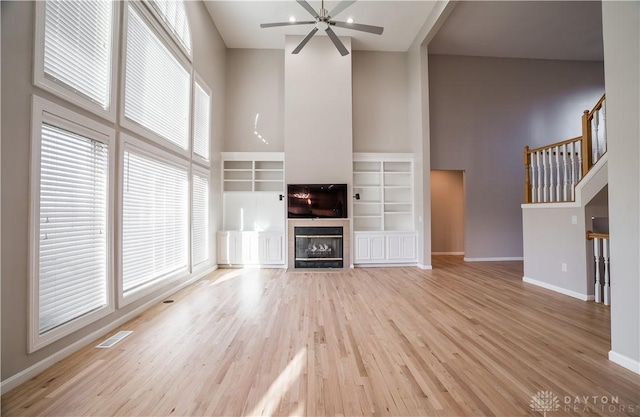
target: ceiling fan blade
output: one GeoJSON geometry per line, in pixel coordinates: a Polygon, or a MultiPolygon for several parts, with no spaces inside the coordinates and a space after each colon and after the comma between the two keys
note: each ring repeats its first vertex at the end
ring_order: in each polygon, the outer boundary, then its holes
{"type": "Polygon", "coordinates": [[[345,46],[344,45],[340,40],[333,30],[329,27],[325,30],[325,31],[331,40],[342,56],[348,55],[349,53],[345,46]]]}
{"type": "Polygon", "coordinates": [[[338,27],[343,28],[355,30],[381,35],[384,29],[383,27],[362,24],[354,23],[350,23],[338,21],[329,21],[330,24],[338,27]]]}
{"type": "Polygon", "coordinates": [[[299,21],[295,21],[293,22],[284,22],[270,23],[266,23],[260,24],[261,29],[262,28],[266,28],[283,26],[296,25],[316,24],[316,21],[303,21],[297,22],[299,21]]]}
{"type": "Polygon", "coordinates": [[[343,0],[343,1],[339,3],[329,12],[329,16],[334,17],[336,16],[349,6],[356,2],[356,0],[343,0]]]}
{"type": "Polygon", "coordinates": [[[317,13],[313,8],[313,7],[308,4],[307,1],[303,0],[296,0],[298,4],[299,4],[304,8],[315,18],[319,18],[318,14],[317,13]]]}
{"type": "Polygon", "coordinates": [[[298,45],[292,52],[292,54],[298,54],[309,41],[315,34],[318,30],[318,29],[314,27],[308,34],[298,45]]]}

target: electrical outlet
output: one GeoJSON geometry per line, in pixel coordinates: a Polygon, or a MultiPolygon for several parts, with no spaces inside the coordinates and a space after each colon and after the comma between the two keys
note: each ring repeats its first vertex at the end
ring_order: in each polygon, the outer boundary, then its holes
{"type": "Polygon", "coordinates": [[[572,215],[571,218],[571,220],[573,225],[577,225],[577,217],[576,215],[572,215]]]}
{"type": "Polygon", "coordinates": [[[565,263],[561,263],[561,271],[563,272],[567,272],[567,264],[565,263]]]}

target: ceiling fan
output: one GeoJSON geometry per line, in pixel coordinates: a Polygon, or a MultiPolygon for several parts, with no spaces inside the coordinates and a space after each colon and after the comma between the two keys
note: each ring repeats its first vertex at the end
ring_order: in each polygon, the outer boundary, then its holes
{"type": "Polygon", "coordinates": [[[265,23],[260,25],[261,28],[296,25],[316,25],[291,53],[298,54],[315,34],[320,30],[324,30],[330,39],[342,56],[348,55],[349,52],[332,29],[332,26],[366,32],[381,35],[384,29],[383,27],[354,23],[345,22],[332,20],[332,18],[357,1],[355,0],[344,0],[339,3],[329,12],[324,8],[324,0],[322,0],[321,8],[319,13],[305,0],[296,0],[300,5],[312,15],[316,19],[313,21],[295,21],[272,23],[265,23]]]}

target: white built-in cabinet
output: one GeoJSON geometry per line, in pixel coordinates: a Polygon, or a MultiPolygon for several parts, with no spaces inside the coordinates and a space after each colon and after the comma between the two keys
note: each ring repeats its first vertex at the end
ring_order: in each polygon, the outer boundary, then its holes
{"type": "Polygon", "coordinates": [[[218,232],[218,265],[285,265],[284,246],[285,215],[284,182],[284,153],[269,152],[259,153],[232,152],[234,153],[222,153],[222,208],[223,214],[222,231],[218,232]]]}
{"type": "Polygon", "coordinates": [[[414,205],[414,181],[412,154],[358,154],[354,155],[353,170],[353,193],[360,198],[353,201],[354,264],[377,264],[414,263],[417,259],[417,234],[415,230],[414,205]]]}

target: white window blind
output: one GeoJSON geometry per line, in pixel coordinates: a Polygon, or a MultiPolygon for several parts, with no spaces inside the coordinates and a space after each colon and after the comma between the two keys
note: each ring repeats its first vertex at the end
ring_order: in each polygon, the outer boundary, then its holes
{"type": "Polygon", "coordinates": [[[122,262],[124,295],[133,290],[161,279],[171,273],[186,269],[188,264],[188,175],[187,168],[178,166],[130,149],[124,151],[123,194],[122,262]]]}
{"type": "Polygon", "coordinates": [[[191,37],[188,19],[186,9],[183,1],[167,0],[152,0],[150,3],[154,9],[158,12],[163,21],[166,23],[173,34],[184,48],[189,56],[191,56],[191,37]]]}
{"type": "Polygon", "coordinates": [[[183,149],[187,150],[189,139],[190,73],[178,60],[140,15],[133,6],[129,4],[128,9],[127,46],[126,57],[124,113],[126,118],[137,123],[183,149]]]}
{"type": "Polygon", "coordinates": [[[58,84],[62,84],[73,92],[98,104],[104,109],[108,109],[109,105],[112,27],[114,6],[111,1],[46,1],[45,6],[44,55],[44,75],[58,84]]]}
{"type": "Polygon", "coordinates": [[[202,86],[196,80],[194,91],[194,130],[193,135],[194,139],[194,152],[199,156],[205,160],[209,161],[210,124],[210,96],[202,86]]]}
{"type": "Polygon", "coordinates": [[[209,176],[194,170],[193,177],[192,191],[193,195],[192,212],[192,258],[193,267],[208,260],[209,256],[208,222],[209,214],[209,176]]]}
{"type": "Polygon", "coordinates": [[[39,334],[43,333],[107,305],[108,237],[107,225],[108,183],[108,149],[106,144],[47,124],[42,124],[41,145],[38,272],[39,304],[39,334]]]}

